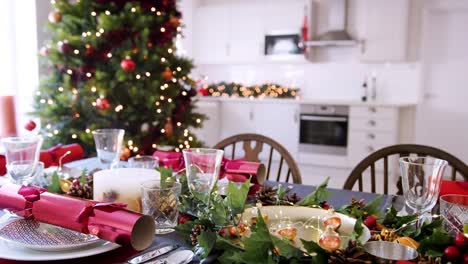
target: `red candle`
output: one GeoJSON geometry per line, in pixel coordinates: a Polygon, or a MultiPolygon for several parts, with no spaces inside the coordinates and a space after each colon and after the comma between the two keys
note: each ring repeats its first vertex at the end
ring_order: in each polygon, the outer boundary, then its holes
{"type": "Polygon", "coordinates": [[[11,136],[16,134],[15,109],[14,104],[14,97],[12,96],[0,96],[0,138],[2,137],[11,136]]]}

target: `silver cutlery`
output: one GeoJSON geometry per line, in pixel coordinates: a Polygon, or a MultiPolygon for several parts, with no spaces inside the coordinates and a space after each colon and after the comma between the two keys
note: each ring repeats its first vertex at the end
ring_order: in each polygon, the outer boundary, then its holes
{"type": "Polygon", "coordinates": [[[134,264],[138,264],[143,263],[160,256],[179,248],[179,245],[167,245],[169,246],[160,247],[162,248],[153,249],[145,253],[132,258],[126,261],[125,263],[134,264]]]}
{"type": "Polygon", "coordinates": [[[188,250],[180,250],[173,253],[172,253],[166,257],[146,262],[144,263],[147,264],[186,264],[192,261],[194,254],[192,251],[188,250]]]}

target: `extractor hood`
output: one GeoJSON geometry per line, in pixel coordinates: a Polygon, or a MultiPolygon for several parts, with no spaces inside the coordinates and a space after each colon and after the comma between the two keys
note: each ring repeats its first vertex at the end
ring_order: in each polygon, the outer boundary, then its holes
{"type": "Polygon", "coordinates": [[[346,45],[353,45],[357,44],[357,41],[353,40],[346,30],[347,22],[347,0],[323,0],[320,3],[323,5],[320,11],[325,13],[327,25],[325,33],[319,35],[317,39],[312,41],[308,41],[305,45],[312,46],[326,46],[333,45],[337,46],[346,45]]]}

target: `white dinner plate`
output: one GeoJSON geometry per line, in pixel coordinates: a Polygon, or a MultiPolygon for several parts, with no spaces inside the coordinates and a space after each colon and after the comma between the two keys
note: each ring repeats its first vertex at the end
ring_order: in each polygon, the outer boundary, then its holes
{"type": "Polygon", "coordinates": [[[21,218],[15,218],[3,224],[0,228],[0,239],[8,241],[11,244],[15,244],[22,247],[41,251],[58,251],[78,249],[101,241],[98,237],[51,225],[32,220],[29,220],[21,218]]]}
{"type": "MultiPolygon", "coordinates": [[[[342,222],[338,232],[342,240],[341,242],[342,247],[346,247],[354,228],[356,221],[354,218],[338,213],[331,213],[331,211],[322,209],[298,206],[264,206],[259,209],[266,220],[267,225],[272,233],[286,227],[294,227],[297,231],[297,235],[293,240],[293,244],[302,249],[302,244],[300,239],[317,242],[324,228],[323,223],[324,219],[331,216],[338,216],[342,222]]],[[[242,221],[251,224],[253,218],[257,218],[257,208],[249,208],[242,214],[242,221]]],[[[364,243],[370,239],[371,235],[369,229],[363,224],[363,233],[359,238],[360,243],[364,243]]]]}
{"type": "Polygon", "coordinates": [[[47,261],[60,260],[71,259],[90,256],[95,255],[113,250],[121,246],[110,242],[104,241],[99,242],[88,246],[73,250],[59,251],[47,252],[39,251],[22,247],[11,243],[5,240],[0,240],[0,259],[5,259],[23,261],[47,261]]]}

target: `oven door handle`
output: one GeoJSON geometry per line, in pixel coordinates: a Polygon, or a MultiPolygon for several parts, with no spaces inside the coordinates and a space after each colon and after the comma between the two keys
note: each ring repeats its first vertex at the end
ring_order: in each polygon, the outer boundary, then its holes
{"type": "Polygon", "coordinates": [[[325,116],[319,116],[305,115],[301,115],[300,119],[302,120],[309,121],[329,121],[344,122],[348,121],[348,118],[346,117],[325,116]]]}

